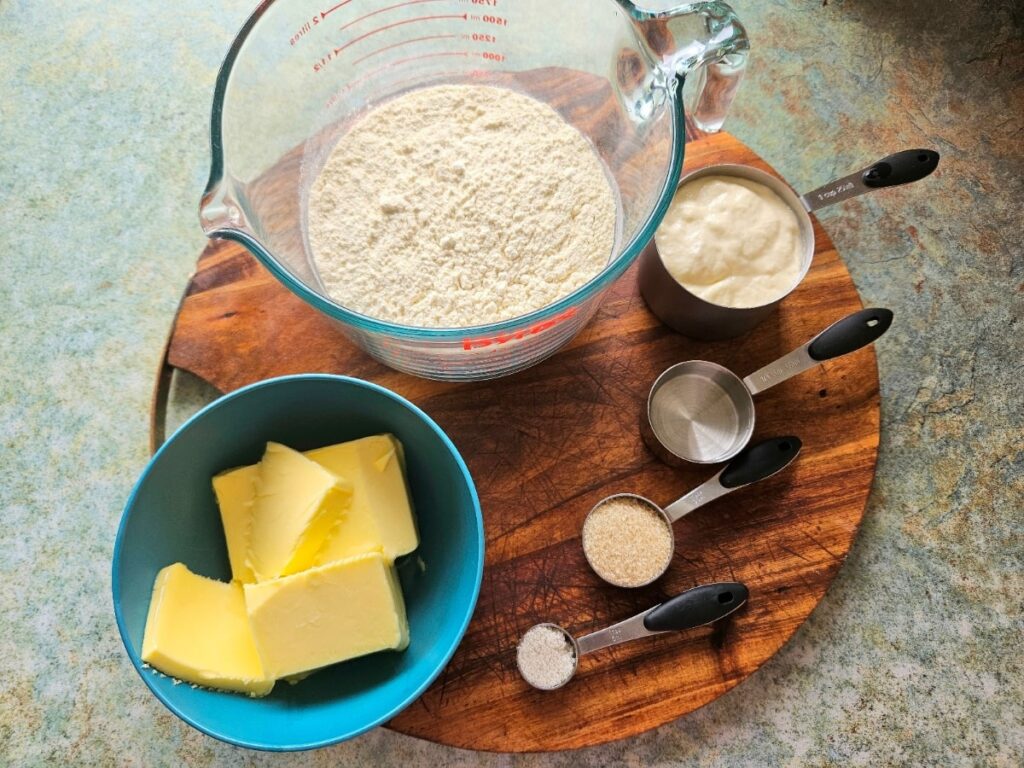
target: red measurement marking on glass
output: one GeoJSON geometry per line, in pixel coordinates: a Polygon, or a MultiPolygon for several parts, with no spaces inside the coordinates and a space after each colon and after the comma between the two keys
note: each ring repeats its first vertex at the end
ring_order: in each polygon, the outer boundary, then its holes
{"type": "Polygon", "coordinates": [[[321,20],[319,16],[313,16],[311,20],[302,25],[296,33],[289,38],[289,44],[293,46],[302,38],[311,31],[312,27],[319,24],[321,20]]]}
{"type": "Polygon", "coordinates": [[[574,316],[577,312],[577,307],[571,307],[565,311],[548,319],[529,327],[487,338],[469,339],[463,339],[462,347],[465,351],[490,346],[496,344],[504,344],[510,341],[520,340],[528,336],[538,334],[549,329],[574,316]]]}
{"type": "Polygon", "coordinates": [[[320,15],[321,20],[325,18],[329,14],[339,9],[353,1],[351,0],[343,0],[343,1],[325,11],[322,11],[320,15]]]}
{"type": "Polygon", "coordinates": [[[401,46],[424,41],[443,39],[449,39],[463,37],[467,37],[454,34],[447,34],[445,35],[433,35],[404,40],[394,44],[380,48],[354,61],[353,65],[358,64],[369,58],[384,52],[401,46]]]}
{"type": "Polygon", "coordinates": [[[456,56],[467,57],[471,55],[470,52],[464,51],[459,51],[455,52],[439,52],[419,55],[396,60],[388,67],[381,69],[387,69],[405,63],[416,60],[438,57],[451,56],[456,56]]]}
{"type": "Polygon", "coordinates": [[[293,46],[303,37],[309,33],[313,27],[319,25],[322,21],[326,19],[326,16],[352,2],[352,0],[343,0],[343,1],[324,11],[322,11],[310,18],[310,20],[303,24],[296,33],[289,38],[289,44],[293,46]]]}
{"type": "Polygon", "coordinates": [[[432,2],[439,2],[444,0],[405,0],[404,2],[378,9],[357,18],[345,24],[338,29],[342,31],[365,19],[397,8],[404,7],[432,2]]]}
{"type": "Polygon", "coordinates": [[[466,20],[467,14],[459,15],[438,15],[422,17],[396,22],[376,29],[353,39],[341,46],[334,49],[333,53],[336,55],[353,45],[363,40],[386,30],[409,24],[419,22],[430,20],[451,19],[459,19],[466,20]]]}
{"type": "Polygon", "coordinates": [[[470,15],[469,20],[498,25],[499,26],[508,26],[508,21],[506,18],[492,15],[470,15]]]}
{"type": "Polygon", "coordinates": [[[316,62],[315,62],[312,67],[315,74],[323,70],[326,66],[326,64],[333,60],[334,56],[333,52],[328,52],[328,54],[316,62]]]}

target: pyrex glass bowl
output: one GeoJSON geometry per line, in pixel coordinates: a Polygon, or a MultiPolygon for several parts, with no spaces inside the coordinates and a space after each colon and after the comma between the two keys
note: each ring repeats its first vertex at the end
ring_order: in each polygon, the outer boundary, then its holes
{"type": "Polygon", "coordinates": [[[174,433],[145,468],[126,505],[115,542],[112,575],[114,609],[120,634],[132,663],[155,696],[184,721],[214,737],[240,746],[269,750],[309,749],[345,740],[391,718],[417,698],[446,665],[465,632],[476,603],[483,571],[484,537],[481,511],[472,478],[453,444],[430,418],[405,399],[375,384],[340,376],[313,374],[265,380],[225,395],[199,412],[174,433]],[[403,652],[380,652],[320,670],[295,686],[281,680],[267,697],[257,699],[178,683],[143,666],[140,656],[147,613],[155,577],[162,567],[181,560],[196,574],[229,581],[230,566],[210,477],[222,470],[258,461],[269,439],[303,450],[384,432],[394,433],[403,443],[409,485],[420,536],[418,551],[397,561],[410,627],[410,645],[403,652]]]}
{"type": "Polygon", "coordinates": [[[325,3],[320,0],[267,0],[256,9],[231,46],[217,81],[212,117],[212,167],[200,214],[206,234],[242,242],[287,288],[340,323],[348,336],[373,356],[396,369],[435,379],[470,380],[504,375],[536,363],[567,343],[594,313],[607,287],[628,268],[654,233],[675,191],[683,155],[682,74],[697,69],[700,101],[693,117],[704,129],[717,130],[742,72],[748,42],[729,6],[718,2],[694,3],[659,12],[642,11],[626,0],[364,0],[325,3]],[[617,245],[604,270],[577,290],[548,306],[510,320],[464,328],[419,328],[380,321],[340,306],[326,294],[311,260],[305,221],[308,190],[337,139],[369,107],[414,88],[447,83],[468,83],[509,87],[546,102],[588,138],[605,167],[617,198],[620,229],[617,245]]]}

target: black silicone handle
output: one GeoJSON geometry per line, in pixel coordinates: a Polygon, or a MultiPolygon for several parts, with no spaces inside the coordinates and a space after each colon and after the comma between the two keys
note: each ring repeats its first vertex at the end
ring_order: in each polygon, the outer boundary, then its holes
{"type": "Polygon", "coordinates": [[[917,181],[928,176],[937,168],[940,156],[937,152],[927,149],[909,149],[890,155],[875,163],[863,172],[862,180],[865,185],[872,188],[892,187],[917,181]]]}
{"type": "Polygon", "coordinates": [[[813,339],[808,348],[808,352],[811,358],[817,361],[832,359],[852,352],[873,342],[883,335],[892,323],[893,314],[890,310],[882,308],[868,308],[852,314],[834,323],[813,339]]]}
{"type": "Polygon", "coordinates": [[[738,582],[724,582],[704,585],[691,589],[657,606],[647,613],[643,621],[645,628],[651,631],[683,630],[701,626],[725,618],[746,603],[749,593],[745,585],[738,582]]]}
{"type": "Polygon", "coordinates": [[[802,447],[801,440],[793,435],[768,439],[747,447],[731,461],[719,476],[719,482],[724,488],[735,489],[768,478],[785,468],[796,458],[802,447]]]}

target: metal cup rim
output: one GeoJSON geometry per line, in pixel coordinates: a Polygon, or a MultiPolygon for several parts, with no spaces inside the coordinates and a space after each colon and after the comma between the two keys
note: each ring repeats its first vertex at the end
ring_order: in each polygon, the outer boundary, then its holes
{"type": "Polygon", "coordinates": [[[662,507],[646,497],[632,493],[624,492],[609,495],[601,499],[591,507],[584,519],[583,526],[581,526],[581,546],[586,560],[592,571],[605,582],[613,586],[629,589],[646,587],[659,579],[668,571],[675,553],[675,538],[672,522],[668,515],[662,507]],[[596,568],[583,542],[582,531],[587,521],[596,509],[611,500],[617,498],[631,498],[637,500],[658,512],[665,523],[670,533],[671,547],[668,557],[662,570],[656,575],[647,581],[636,584],[623,584],[608,578],[596,568]]]}
{"type": "MultiPolygon", "coordinates": [[[[734,307],[717,303],[696,295],[681,282],[672,277],[674,285],[696,300],[720,310],[740,312],[757,311],[776,305],[793,293],[805,278],[813,261],[814,251],[816,243],[811,216],[804,206],[799,195],[787,182],[772,174],[754,166],[734,163],[721,163],[686,172],[681,176],[676,188],[675,195],[683,185],[704,176],[723,175],[745,178],[762,183],[782,198],[797,216],[803,242],[801,255],[802,267],[799,276],[786,292],[772,300],[759,305],[748,307],[734,307]]],[[[664,262],[657,244],[660,225],[651,239],[654,254],[664,267],[664,262]]]]}
{"type": "Polygon", "coordinates": [[[535,689],[546,691],[558,690],[566,685],[574,678],[579,666],[580,652],[577,640],[569,631],[560,625],[550,622],[540,622],[533,625],[521,636],[516,648],[516,665],[522,679],[535,689]],[[569,640],[573,650],[573,668],[571,674],[562,682],[552,687],[548,687],[537,685],[530,681],[528,676],[524,674],[519,662],[519,648],[524,637],[531,631],[538,627],[549,627],[557,630],[569,640]]]}
{"type": "Polygon", "coordinates": [[[696,464],[708,465],[721,463],[735,457],[750,441],[756,425],[756,409],[753,402],[753,398],[742,378],[726,367],[714,362],[703,360],[687,360],[672,365],[667,368],[655,379],[649,390],[647,402],[647,419],[653,436],[664,449],[677,458],[696,464]],[[659,434],[652,416],[656,392],[662,387],[664,382],[674,377],[669,375],[677,369],[691,365],[711,367],[729,375],[736,379],[751,402],[751,417],[749,425],[746,430],[739,430],[738,434],[743,438],[735,448],[711,459],[701,459],[679,453],[667,444],[663,436],[659,434]]]}

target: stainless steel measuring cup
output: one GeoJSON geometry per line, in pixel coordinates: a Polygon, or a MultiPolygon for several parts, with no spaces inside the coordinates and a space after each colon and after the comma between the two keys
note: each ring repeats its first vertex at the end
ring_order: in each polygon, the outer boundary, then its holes
{"type": "Polygon", "coordinates": [[[647,417],[652,434],[662,447],[678,458],[697,463],[715,463],[731,459],[746,446],[754,430],[755,416],[753,396],[824,361],[845,355],[877,340],[891,325],[893,315],[889,309],[869,308],[852,314],[834,323],[802,346],[742,379],[724,367],[712,362],[696,360],[676,364],[666,370],[655,380],[648,397],[647,417]]]}
{"type": "Polygon", "coordinates": [[[562,634],[572,654],[571,671],[554,685],[538,685],[530,676],[528,667],[524,672],[524,662],[522,658],[523,640],[517,645],[517,666],[525,681],[541,690],[555,690],[564,686],[576,674],[580,656],[608,647],[664,632],[691,629],[721,620],[735,612],[747,602],[749,591],[742,582],[721,582],[696,587],[637,615],[606,628],[577,639],[561,626],[551,623],[544,623],[533,626],[524,636],[538,627],[552,628],[562,634]]]}
{"type": "MultiPolygon", "coordinates": [[[[800,452],[802,444],[799,438],[792,436],[769,438],[748,447],[739,453],[730,463],[711,478],[674,502],[662,508],[647,498],[632,494],[616,494],[605,498],[594,505],[584,522],[583,549],[588,563],[598,576],[613,585],[627,588],[646,586],[661,577],[668,568],[675,549],[675,541],[671,526],[678,520],[708,503],[731,492],[774,475],[792,463],[800,452]],[[658,573],[647,579],[636,583],[625,583],[602,568],[596,553],[588,550],[586,533],[587,523],[598,509],[615,499],[631,499],[648,507],[663,518],[672,544],[667,557],[658,573]]],[[[610,558],[628,557],[630,553],[607,553],[610,558]]]]}
{"type": "Polygon", "coordinates": [[[706,176],[731,176],[745,179],[766,186],[790,207],[797,219],[801,243],[801,264],[798,278],[787,292],[769,303],[754,307],[733,307],[716,304],[694,294],[669,273],[658,251],[658,232],[641,253],[638,275],[639,290],[653,313],[668,326],[689,337],[700,340],[717,340],[733,338],[747,332],[774,311],[778,306],[803,280],[812,263],[815,246],[813,227],[809,213],[876,189],[901,185],[925,178],[937,168],[940,154],[930,149],[909,149],[888,156],[859,171],[836,180],[803,195],[796,193],[789,185],[772,175],[751,166],[727,164],[709,166],[687,174],[681,179],[679,187],[706,176]]]}

